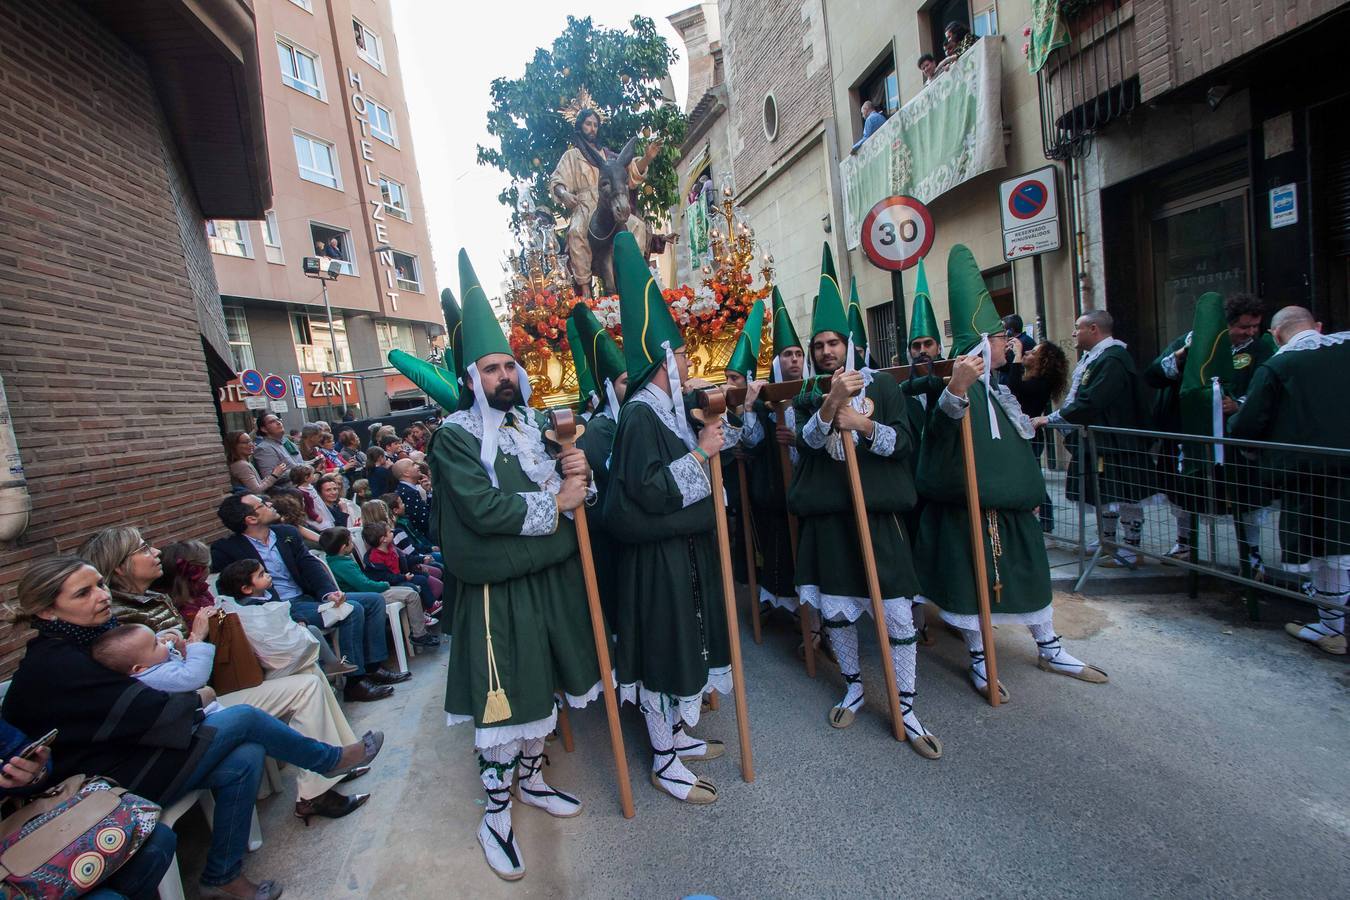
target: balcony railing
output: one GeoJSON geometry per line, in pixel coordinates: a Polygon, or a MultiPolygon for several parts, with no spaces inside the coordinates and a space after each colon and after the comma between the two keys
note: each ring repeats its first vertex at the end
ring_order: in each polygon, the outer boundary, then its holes
{"type": "Polygon", "coordinates": [[[1054,51],[1038,74],[1044,155],[1049,159],[1080,157],[1088,151],[1092,136],[1108,124],[1129,114],[1139,103],[1139,89],[1133,0],[1103,0],[1060,4],[1070,35],[1069,44],[1054,51]]]}

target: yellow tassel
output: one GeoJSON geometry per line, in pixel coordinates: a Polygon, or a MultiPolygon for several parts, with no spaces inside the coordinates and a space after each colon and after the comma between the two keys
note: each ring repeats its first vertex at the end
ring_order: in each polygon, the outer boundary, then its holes
{"type": "Polygon", "coordinates": [[[487,693],[482,719],[483,724],[489,724],[509,719],[512,715],[510,705],[505,691],[499,688],[487,693]]]}
{"type": "Polygon", "coordinates": [[[488,689],[482,719],[482,724],[489,724],[509,719],[512,714],[508,698],[502,687],[496,664],[490,625],[489,590],[488,585],[483,585],[484,614],[487,649],[488,689]]]}

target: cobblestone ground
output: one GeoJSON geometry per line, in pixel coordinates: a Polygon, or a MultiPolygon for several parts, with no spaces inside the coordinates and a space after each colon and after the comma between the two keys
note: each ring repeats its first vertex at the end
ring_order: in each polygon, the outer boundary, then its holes
{"type": "MultiPolygon", "coordinates": [[[[713,807],[687,808],[650,787],[641,721],[630,708],[623,717],[638,816],[626,822],[619,811],[601,707],[573,715],[577,751],[551,746],[550,780],[585,799],[588,809],[576,820],[550,820],[540,811],[520,808],[515,821],[529,874],[510,886],[488,872],[474,838],[482,803],[469,729],[446,730],[441,707],[446,650],[414,660],[415,678],[390,701],[348,707],[355,728],[383,727],[389,735],[376,771],[352,786],[375,796],[350,818],[304,827],[291,816],[290,795],[260,803],[266,845],[246,861],[249,875],[283,879],[288,897],[678,897],[699,892],[725,897],[1153,897],[1319,897],[1337,895],[1350,880],[1349,667],[1283,635],[1278,609],[1253,626],[1226,596],[1082,597],[1059,595],[1057,622],[1071,651],[1109,671],[1111,684],[1091,686],[1035,669],[1035,646],[1022,628],[1004,627],[998,637],[1000,671],[1013,702],[995,711],[968,687],[964,644],[938,626],[936,647],[920,649],[918,710],[944,744],[944,758],[928,763],[889,736],[875,645],[863,628],[867,706],[848,731],[828,728],[825,713],[842,692],[841,679],[829,666],[809,681],[795,655],[795,634],[781,623],[767,627],[763,645],[744,642],[757,779],[749,785],[738,777],[733,709],[725,702],[697,731],[729,742],[727,757],[691,766],[716,781],[722,796],[713,807]]],[[[205,828],[195,814],[183,827],[181,853],[190,892],[204,852],[205,828]]]]}

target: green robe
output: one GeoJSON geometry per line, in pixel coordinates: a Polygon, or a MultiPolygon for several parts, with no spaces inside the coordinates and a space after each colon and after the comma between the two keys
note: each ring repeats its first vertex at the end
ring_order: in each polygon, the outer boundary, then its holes
{"type": "Polygon", "coordinates": [[[587,519],[601,605],[611,633],[618,618],[614,567],[617,556],[613,540],[605,527],[602,510],[610,479],[609,462],[618,423],[606,415],[596,413],[585,424],[585,430],[577,445],[584,453],[592,473],[597,494],[595,502],[588,508],[587,519]]]}
{"type": "MultiPolygon", "coordinates": [[[[825,619],[854,621],[863,611],[870,611],[870,596],[861,556],[846,464],[830,455],[829,448],[834,436],[820,449],[807,443],[807,429],[817,410],[797,404],[798,446],[801,454],[789,495],[789,506],[799,517],[799,541],[796,571],[796,585],[801,600],[820,609],[825,619]]],[[[917,501],[910,461],[912,446],[904,396],[891,375],[877,371],[865,393],[874,405],[872,420],[890,430],[894,440],[890,448],[883,448],[881,434],[859,440],[857,457],[882,599],[913,598],[920,592],[909,539],[901,518],[917,501]],[[878,455],[881,449],[891,449],[887,455],[878,455]]]]}
{"type": "MultiPolygon", "coordinates": [[[[999,424],[1000,440],[992,439],[984,384],[976,382],[968,393],[976,469],[976,480],[982,514],[980,527],[994,621],[1049,622],[1051,595],[1049,566],[1039,519],[1032,511],[1045,499],[1045,485],[1029,439],[1022,437],[1002,403],[996,401],[993,408],[999,424]],[[1002,554],[995,561],[985,511],[995,512],[1002,554]],[[995,572],[1002,584],[1001,599],[995,603],[995,572]]],[[[969,527],[960,419],[954,419],[941,408],[940,399],[930,413],[919,456],[918,483],[926,501],[916,549],[927,599],[939,607],[945,620],[964,628],[977,629],[978,599],[969,527]]],[[[1002,387],[999,393],[1029,427],[1010,391],[1002,387]]]]}
{"type": "MultiPolygon", "coordinates": [[[[787,489],[784,483],[781,456],[781,446],[776,437],[777,413],[758,403],[756,414],[762,429],[762,436],[750,450],[751,458],[748,477],[753,530],[758,552],[760,599],[787,609],[796,609],[795,566],[787,517],[787,489]]],[[[789,424],[795,427],[795,411],[789,406],[787,410],[789,424]]]]}
{"type": "MultiPolygon", "coordinates": [[[[1236,438],[1350,450],[1350,420],[1336,404],[1327,402],[1329,392],[1339,390],[1350,381],[1350,332],[1314,337],[1305,331],[1255,371],[1243,407],[1227,421],[1228,434],[1236,438]]],[[[1302,565],[1314,558],[1350,553],[1350,464],[1329,455],[1263,450],[1260,472],[1281,499],[1281,545],[1285,562],[1302,565]]]]}
{"type": "Polygon", "coordinates": [[[599,676],[573,522],[558,513],[553,489],[544,489],[528,476],[518,452],[543,461],[542,420],[533,412],[519,407],[511,412],[517,423],[500,428],[501,442],[493,465],[499,486],[493,486],[479,459],[482,421],[475,410],[457,412],[434,434],[428,453],[433,482],[433,527],[446,553],[447,566],[458,582],[445,704],[451,723],[472,719],[479,730],[476,744],[487,747],[513,737],[541,737],[554,727],[554,691],[565,692],[577,706],[599,694],[599,676]],[[486,615],[490,615],[490,626],[497,673],[511,707],[511,718],[488,723],[482,721],[489,679],[486,615]],[[522,448],[512,453],[508,441],[522,448]]]}
{"type": "Polygon", "coordinates": [[[647,400],[658,390],[649,386],[624,404],[614,444],[604,515],[607,530],[618,544],[615,580],[618,589],[616,667],[624,699],[640,701],[640,689],[687,701],[681,706],[687,721],[698,722],[698,699],[708,688],[728,693],[731,686],[728,635],[715,530],[714,510],[708,473],[647,400]]]}
{"type": "MultiPolygon", "coordinates": [[[[1143,394],[1143,384],[1133,360],[1124,345],[1114,345],[1106,349],[1088,365],[1074,398],[1058,410],[1058,417],[1069,424],[1134,429],[1146,428],[1148,421],[1143,394]]],[[[1066,440],[1072,456],[1066,482],[1067,498],[1091,504],[1138,501],[1156,492],[1156,479],[1143,443],[1138,439],[1118,434],[1099,434],[1096,441],[1098,479],[1094,480],[1085,473],[1086,449],[1080,445],[1077,432],[1071,432],[1066,440]],[[1100,498],[1093,489],[1094,484],[1100,487],[1100,498]]]]}

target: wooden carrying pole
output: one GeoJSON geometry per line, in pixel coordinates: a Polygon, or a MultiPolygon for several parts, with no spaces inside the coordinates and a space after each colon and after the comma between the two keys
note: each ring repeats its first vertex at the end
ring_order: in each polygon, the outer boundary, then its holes
{"type": "MultiPolygon", "coordinates": [[[[804,651],[804,662],[808,676],[813,679],[816,675],[816,666],[810,617],[810,607],[798,601],[798,616],[804,651]]],[[[785,503],[790,490],[793,473],[790,454],[787,447],[779,444],[778,448],[783,482],[785,503]]],[[[794,564],[797,556],[798,538],[798,520],[789,510],[787,514],[790,547],[794,564]]],[[[774,406],[780,423],[785,423],[788,401],[780,401],[774,406]]]]}
{"type": "MultiPolygon", "coordinates": [[[[574,520],[593,636],[599,668],[612,752],[614,757],[619,788],[622,812],[625,818],[634,818],[635,812],[626,755],[619,720],[619,708],[612,677],[613,672],[609,650],[609,638],[599,600],[598,580],[596,576],[585,506],[583,503],[574,510],[574,520]]],[[[571,412],[567,410],[556,410],[551,413],[553,426],[552,438],[564,448],[574,447],[579,429],[571,412]]]]}
{"type": "Polygon", "coordinates": [[[757,645],[762,644],[762,632],[759,597],[759,591],[757,579],[755,546],[747,480],[747,468],[743,459],[737,458],[737,465],[742,526],[745,548],[748,587],[750,598],[750,612],[752,624],[753,639],[757,645]]]}
{"type": "MultiPolygon", "coordinates": [[[[713,453],[710,460],[712,498],[714,503],[716,536],[719,552],[722,588],[727,625],[740,751],[741,772],[744,782],[754,781],[753,762],[737,615],[732,575],[730,545],[720,453],[713,453]]],[[[726,396],[720,388],[712,387],[699,391],[699,410],[705,423],[719,419],[726,408],[726,396]]]]}
{"type": "Polygon", "coordinates": [[[989,589],[982,531],[982,520],[976,473],[970,411],[968,407],[961,421],[961,433],[969,527],[977,594],[979,622],[984,646],[988,702],[995,707],[1000,706],[1000,696],[989,594],[989,589]]]}
{"type": "Polygon", "coordinates": [[[862,560],[872,607],[873,618],[882,655],[882,666],[893,733],[897,741],[906,741],[906,733],[900,707],[897,681],[890,655],[890,644],[881,592],[857,457],[857,452],[851,433],[841,432],[841,436],[862,560]]]}

